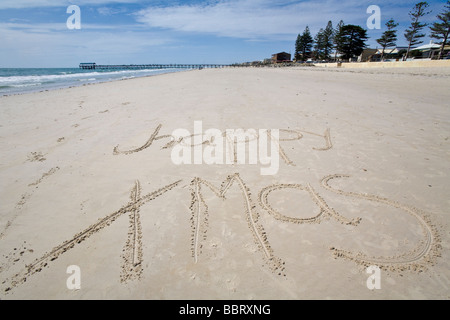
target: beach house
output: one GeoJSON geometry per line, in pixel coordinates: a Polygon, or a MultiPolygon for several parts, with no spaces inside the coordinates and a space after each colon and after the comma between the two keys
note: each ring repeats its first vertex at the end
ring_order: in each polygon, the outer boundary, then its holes
{"type": "Polygon", "coordinates": [[[281,52],[272,55],[272,63],[278,63],[287,62],[291,61],[291,54],[285,52],[281,52]]]}

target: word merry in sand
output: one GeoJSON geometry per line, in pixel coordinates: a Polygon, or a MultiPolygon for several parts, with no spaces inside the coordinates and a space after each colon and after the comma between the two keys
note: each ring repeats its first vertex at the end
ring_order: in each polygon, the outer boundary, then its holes
{"type": "MultiPolygon", "coordinates": [[[[179,186],[180,180],[141,197],[141,185],[137,180],[131,191],[129,203],[56,247],[29,265],[21,272],[13,276],[11,280],[5,280],[1,285],[7,285],[5,292],[25,282],[27,278],[40,271],[61,255],[111,224],[121,216],[129,214],[129,224],[128,237],[123,252],[122,273],[120,277],[122,282],[140,278],[143,270],[143,260],[142,247],[143,237],[140,224],[140,208],[147,203],[179,186]]],[[[206,199],[211,199],[204,196],[207,189],[219,198],[225,201],[225,196],[233,185],[237,186],[241,193],[244,205],[243,209],[249,229],[260,253],[271,271],[281,276],[285,276],[285,263],[276,256],[270,244],[269,237],[263,226],[259,220],[260,214],[252,198],[250,190],[246,185],[243,179],[237,173],[227,177],[219,188],[209,182],[197,177],[190,182],[191,198],[190,208],[191,214],[191,245],[193,259],[197,264],[202,253],[202,245],[208,235],[208,221],[211,215],[206,199]]],[[[411,250],[395,256],[383,257],[372,257],[365,254],[336,248],[331,245],[330,250],[336,258],[345,258],[363,266],[377,265],[380,269],[396,271],[408,270],[419,271],[425,270],[429,265],[433,265],[441,250],[440,239],[437,231],[427,216],[417,209],[386,198],[368,194],[343,191],[330,186],[330,181],[350,177],[345,175],[332,175],[322,178],[321,183],[323,188],[342,196],[383,204],[399,210],[414,218],[422,230],[423,239],[411,250]]],[[[309,184],[305,185],[297,184],[274,184],[261,189],[258,195],[259,206],[275,219],[282,222],[297,224],[318,224],[324,219],[334,219],[342,224],[355,227],[361,223],[361,218],[348,219],[327,204],[326,200],[309,184]],[[274,190],[296,189],[307,193],[319,210],[318,214],[309,218],[298,218],[290,217],[277,210],[269,200],[269,194],[274,190]]]]}
{"type": "Polygon", "coordinates": [[[245,130],[241,129],[228,129],[223,132],[217,129],[208,129],[203,134],[202,121],[194,121],[194,134],[185,129],[177,129],[170,135],[159,135],[162,125],[158,125],[149,138],[141,147],[124,151],[120,150],[118,145],[113,150],[114,155],[124,154],[128,155],[142,151],[150,147],[156,141],[164,139],[169,140],[161,149],[172,148],[171,157],[173,163],[177,165],[186,164],[193,164],[197,165],[204,164],[210,165],[214,164],[223,165],[244,164],[255,165],[259,163],[264,166],[269,166],[260,169],[261,175],[275,175],[279,169],[279,157],[288,165],[295,166],[294,162],[289,158],[280,142],[285,142],[301,140],[304,136],[318,137],[324,140],[325,146],[311,148],[317,151],[327,151],[333,147],[331,140],[330,130],[328,129],[322,134],[300,130],[282,129],[262,129],[258,130],[252,129],[245,130]]]}

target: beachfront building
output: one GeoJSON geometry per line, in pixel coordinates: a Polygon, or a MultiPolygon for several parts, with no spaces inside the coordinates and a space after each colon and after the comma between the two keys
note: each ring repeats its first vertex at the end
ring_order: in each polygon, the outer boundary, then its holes
{"type": "MultiPolygon", "coordinates": [[[[415,52],[419,53],[415,55],[415,58],[424,59],[429,59],[433,60],[438,58],[440,49],[441,49],[441,44],[433,43],[433,41],[430,41],[430,43],[416,48],[411,50],[411,52],[415,52]]],[[[450,52],[450,46],[446,45],[448,46],[444,46],[443,58],[447,57],[450,52]]]]}
{"type": "Polygon", "coordinates": [[[281,52],[272,55],[272,63],[276,63],[291,62],[291,54],[285,52],[281,52]]]}
{"type": "Polygon", "coordinates": [[[365,48],[359,57],[358,56],[357,62],[365,62],[372,61],[374,55],[376,54],[377,50],[378,49],[372,49],[366,48],[366,50],[365,48]]]}
{"type": "MultiPolygon", "coordinates": [[[[440,51],[441,45],[432,42],[418,47],[411,48],[410,53],[408,60],[424,59],[429,60],[437,59],[440,51]]],[[[383,61],[401,61],[403,58],[407,51],[407,47],[396,47],[392,48],[385,48],[384,53],[383,61]]],[[[382,49],[383,48],[377,49],[377,52],[372,56],[371,61],[381,61],[382,49]]],[[[445,59],[450,53],[450,46],[444,46],[443,58],[445,59]]]]}
{"type": "MultiPolygon", "coordinates": [[[[400,61],[406,53],[408,47],[404,47],[396,46],[398,47],[389,48],[385,48],[384,53],[383,60],[386,61],[400,61]]],[[[381,61],[381,57],[383,52],[383,48],[379,48],[375,54],[372,59],[372,61],[381,61]]]]}

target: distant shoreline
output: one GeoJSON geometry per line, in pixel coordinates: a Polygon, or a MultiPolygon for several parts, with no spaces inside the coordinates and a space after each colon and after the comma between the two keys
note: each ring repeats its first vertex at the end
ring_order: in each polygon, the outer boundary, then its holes
{"type": "MultiPolygon", "coordinates": [[[[450,69],[450,60],[446,61],[441,60],[439,61],[417,61],[397,62],[399,63],[389,62],[362,62],[344,63],[340,66],[336,63],[327,63],[311,65],[297,65],[293,63],[288,66],[280,65],[254,66],[232,66],[219,69],[280,69],[310,71],[315,71],[319,72],[323,71],[336,72],[356,72],[367,73],[388,74],[417,75],[445,77],[450,77],[450,72],[446,72],[450,69]]],[[[59,84],[51,87],[31,89],[23,92],[2,93],[0,84],[0,98],[19,95],[39,93],[94,85],[119,81],[139,79],[140,78],[152,77],[166,74],[193,71],[203,71],[200,69],[169,69],[157,71],[165,71],[155,74],[149,74],[125,78],[109,79],[97,81],[88,81],[84,83],[77,83],[59,84]]],[[[20,68],[23,69],[60,69],[58,68],[20,68]]]]}

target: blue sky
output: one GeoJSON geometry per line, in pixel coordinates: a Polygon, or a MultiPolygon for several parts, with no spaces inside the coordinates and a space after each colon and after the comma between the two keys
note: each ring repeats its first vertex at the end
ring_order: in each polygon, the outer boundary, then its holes
{"type": "MultiPolygon", "coordinates": [[[[374,48],[378,45],[375,41],[382,33],[385,22],[391,17],[400,23],[397,44],[401,46],[406,44],[403,34],[410,22],[408,13],[419,0],[411,1],[374,0],[370,1],[352,0],[301,1],[279,0],[215,0],[171,1],[149,0],[0,0],[0,67],[77,67],[80,62],[96,62],[102,64],[179,63],[215,63],[224,64],[259,60],[270,58],[271,54],[282,51],[294,53],[295,38],[308,25],[314,35],[331,20],[335,26],[341,19],[347,24],[357,24],[367,29],[367,8],[371,5],[378,5],[381,10],[381,30],[368,30],[369,46],[374,48]],[[71,30],[67,28],[66,22],[70,15],[66,11],[71,4],[81,7],[81,30],[71,30]]],[[[446,1],[429,1],[432,12],[423,22],[434,22],[437,14],[442,11],[446,1]]],[[[423,40],[428,43],[428,37],[423,40]]]]}

